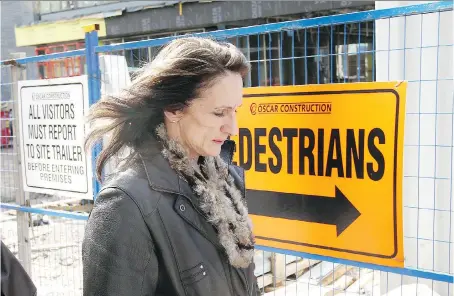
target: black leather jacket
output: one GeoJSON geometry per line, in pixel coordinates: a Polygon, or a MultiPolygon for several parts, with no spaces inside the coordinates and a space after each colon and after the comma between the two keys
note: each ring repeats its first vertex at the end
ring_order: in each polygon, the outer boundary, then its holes
{"type": "Polygon", "coordinates": [[[1,256],[1,285],[0,292],[1,296],[34,296],[37,294],[37,290],[33,282],[19,261],[14,255],[6,246],[1,240],[1,248],[0,252],[1,256]]]}
{"type": "MultiPolygon", "coordinates": [[[[83,279],[85,296],[118,296],[164,295],[211,296],[233,296],[260,295],[257,285],[253,262],[248,269],[235,268],[230,265],[214,229],[197,210],[197,199],[186,182],[180,179],[158,150],[149,159],[118,174],[104,187],[97,198],[86,227],[83,249],[83,279]]],[[[229,170],[239,186],[244,186],[243,171],[231,164],[229,170]]]]}

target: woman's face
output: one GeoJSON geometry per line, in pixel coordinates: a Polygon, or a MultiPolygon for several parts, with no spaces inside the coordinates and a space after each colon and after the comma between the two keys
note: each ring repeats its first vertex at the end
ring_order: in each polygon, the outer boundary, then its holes
{"type": "Polygon", "coordinates": [[[195,158],[199,156],[216,156],[220,154],[222,144],[231,135],[237,135],[238,129],[236,115],[237,108],[242,104],[242,96],[243,82],[240,74],[229,72],[227,74],[219,78],[207,88],[200,92],[200,97],[193,100],[188,108],[182,111],[170,114],[166,111],[166,124],[169,132],[169,136],[176,138],[184,146],[188,149],[191,158],[195,158]]]}

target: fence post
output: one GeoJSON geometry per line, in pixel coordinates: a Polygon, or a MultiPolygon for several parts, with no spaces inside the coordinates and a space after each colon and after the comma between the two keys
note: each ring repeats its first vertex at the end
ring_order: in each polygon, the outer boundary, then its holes
{"type": "MultiPolygon", "coordinates": [[[[15,155],[14,159],[16,171],[15,184],[17,184],[16,195],[16,204],[22,206],[30,206],[29,199],[29,193],[24,191],[23,186],[22,174],[21,143],[18,120],[20,109],[19,111],[18,83],[22,74],[26,76],[25,70],[21,68],[21,66],[17,64],[12,64],[11,69],[12,94],[14,118],[12,123],[15,136],[13,140],[13,151],[15,155]]],[[[31,278],[31,249],[29,237],[29,228],[30,214],[22,211],[17,211],[17,228],[18,250],[18,258],[26,272],[27,272],[31,278]]],[[[25,58],[25,52],[11,54],[13,59],[21,58],[25,58]]]]}
{"type": "MultiPolygon", "coordinates": [[[[89,104],[91,105],[97,102],[100,98],[101,79],[100,81],[101,74],[100,72],[98,55],[95,51],[95,47],[98,46],[98,36],[99,24],[94,24],[92,25],[84,26],[85,38],[86,61],[87,69],[88,82],[89,100],[89,104]]],[[[92,176],[93,192],[93,199],[95,199],[100,189],[100,183],[97,181],[95,172],[96,164],[96,159],[100,152],[102,148],[102,144],[97,144],[93,147],[92,154],[92,164],[93,172],[92,176]]]]}

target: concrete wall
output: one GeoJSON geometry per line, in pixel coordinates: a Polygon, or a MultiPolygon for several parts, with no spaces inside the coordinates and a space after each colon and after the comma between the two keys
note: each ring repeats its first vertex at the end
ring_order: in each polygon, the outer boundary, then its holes
{"type": "MultiPolygon", "coordinates": [[[[1,43],[0,60],[10,59],[12,53],[19,52],[25,52],[26,56],[34,55],[34,48],[29,47],[19,48],[16,47],[14,30],[16,24],[20,24],[23,20],[30,22],[34,20],[33,7],[33,2],[19,1],[0,1],[1,43]]],[[[15,188],[18,187],[16,175],[14,171],[18,169],[14,162],[13,153],[13,148],[2,149],[3,155],[0,156],[0,166],[2,171],[0,174],[0,198],[2,202],[15,201],[15,188]]],[[[0,93],[2,105],[6,110],[13,109],[15,105],[11,101],[11,87],[10,83],[11,75],[9,67],[1,67],[1,84],[0,93]]],[[[17,136],[17,131],[13,133],[17,136]]]]}
{"type": "MultiPolygon", "coordinates": [[[[15,25],[19,25],[25,22],[32,22],[35,18],[33,7],[33,1],[0,1],[1,13],[0,11],[1,33],[1,39],[0,60],[11,59],[11,53],[18,52],[25,52],[26,56],[34,55],[34,47],[25,47],[17,48],[15,38],[15,25]]],[[[1,73],[1,100],[4,101],[10,100],[11,93],[10,86],[5,84],[10,81],[9,72],[7,69],[2,68],[1,73]]]]}
{"type": "Polygon", "coordinates": [[[34,4],[33,1],[0,1],[1,9],[1,58],[4,59],[9,56],[10,53],[20,51],[26,52],[28,56],[34,53],[34,48],[23,48],[17,49],[15,39],[15,30],[14,32],[15,25],[20,25],[23,23],[29,23],[34,21],[35,17],[33,9],[34,4]]]}
{"type": "Polygon", "coordinates": [[[133,9],[140,9],[140,7],[163,7],[169,5],[175,5],[176,1],[168,1],[144,0],[136,1],[124,0],[114,3],[104,3],[94,6],[84,7],[71,9],[62,11],[43,14],[39,17],[41,21],[53,21],[65,19],[70,19],[79,17],[85,15],[89,15],[126,9],[126,10],[133,9]]]}

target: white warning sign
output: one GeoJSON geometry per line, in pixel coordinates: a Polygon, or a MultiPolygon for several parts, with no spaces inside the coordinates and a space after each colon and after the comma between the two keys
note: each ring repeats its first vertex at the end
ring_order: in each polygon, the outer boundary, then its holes
{"type": "Polygon", "coordinates": [[[89,109],[87,76],[74,77],[45,80],[20,81],[18,85],[20,116],[21,148],[23,180],[25,191],[85,198],[92,198],[92,186],[91,157],[87,158],[84,148],[84,141],[86,134],[85,116],[89,109]]]}

